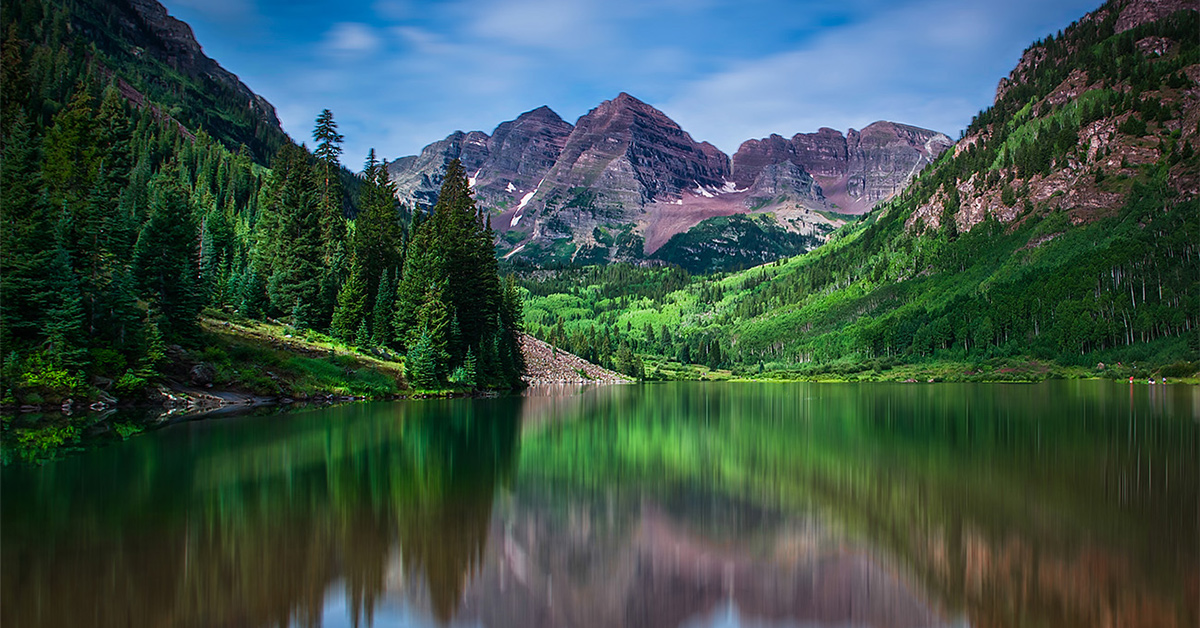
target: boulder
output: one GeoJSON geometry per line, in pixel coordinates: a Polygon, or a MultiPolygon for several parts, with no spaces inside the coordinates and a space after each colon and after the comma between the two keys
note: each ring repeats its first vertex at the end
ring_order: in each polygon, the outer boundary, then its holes
{"type": "Polygon", "coordinates": [[[191,368],[188,373],[191,384],[199,386],[206,386],[212,384],[216,374],[215,369],[210,365],[206,363],[199,363],[191,368]]]}

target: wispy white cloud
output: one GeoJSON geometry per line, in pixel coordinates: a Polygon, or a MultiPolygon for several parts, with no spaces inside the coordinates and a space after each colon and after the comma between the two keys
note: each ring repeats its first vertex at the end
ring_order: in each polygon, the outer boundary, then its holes
{"type": "Polygon", "coordinates": [[[466,5],[470,11],[467,32],[470,36],[513,46],[567,51],[585,49],[601,43],[609,37],[608,31],[612,18],[596,0],[507,0],[499,2],[483,2],[466,5]]]}
{"type": "MultiPolygon", "coordinates": [[[[881,118],[938,129],[953,135],[990,101],[998,78],[1007,73],[1029,42],[1068,24],[1101,0],[1057,0],[1049,6],[1038,0],[840,0],[836,3],[793,0],[590,0],[374,0],[365,4],[326,0],[298,3],[281,0],[210,0],[261,9],[264,33],[256,40],[224,39],[219,59],[251,84],[276,104],[286,128],[297,138],[308,138],[315,116],[325,107],[333,110],[346,137],[346,162],[355,167],[370,146],[389,158],[412,153],[455,130],[491,130],[500,122],[545,104],[570,121],[623,90],[663,109],[694,136],[732,153],[745,138],[810,131],[822,126],[860,128],[881,118]]],[[[202,0],[166,0],[173,4],[200,4],[202,0]]],[[[207,37],[226,33],[210,24],[207,37]]]]}
{"type": "Polygon", "coordinates": [[[1011,68],[1029,41],[1030,19],[1041,2],[1024,0],[1002,3],[955,0],[927,0],[890,10],[877,11],[867,19],[826,30],[798,48],[736,63],[720,71],[683,85],[662,106],[697,137],[708,139],[728,151],[735,150],[741,141],[774,133],[812,132],[823,125],[840,129],[860,128],[880,118],[928,127],[956,136],[978,110],[988,105],[997,80],[1011,68]]]}
{"type": "Polygon", "coordinates": [[[392,21],[397,21],[410,19],[419,14],[417,7],[413,6],[413,2],[406,0],[375,0],[372,5],[375,14],[382,19],[392,21]]]}
{"type": "Polygon", "coordinates": [[[362,23],[352,22],[341,22],[333,25],[326,34],[324,44],[325,49],[335,54],[353,56],[370,54],[379,51],[382,45],[382,40],[372,27],[362,23]]]}

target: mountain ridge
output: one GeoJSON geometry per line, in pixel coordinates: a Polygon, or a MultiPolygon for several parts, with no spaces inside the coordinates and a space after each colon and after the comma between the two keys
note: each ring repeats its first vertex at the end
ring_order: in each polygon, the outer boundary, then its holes
{"type": "MultiPolygon", "coordinates": [[[[791,234],[780,253],[796,254],[820,243],[828,233],[845,222],[829,213],[860,214],[897,192],[920,168],[954,143],[943,133],[883,120],[845,134],[830,128],[784,140],[780,135],[746,142],[730,157],[708,142],[697,141],[666,114],[624,91],[581,116],[572,126],[545,105],[497,126],[493,134],[458,131],[425,147],[420,155],[403,157],[388,164],[400,200],[415,205],[429,205],[435,200],[440,168],[452,159],[459,159],[468,172],[476,172],[472,183],[478,202],[495,214],[499,253],[510,260],[536,264],[580,264],[618,261],[653,262],[663,245],[711,220],[737,214],[764,215],[780,229],[766,225],[769,232],[791,234]],[[533,118],[542,122],[533,129],[545,135],[533,160],[511,158],[499,164],[492,147],[520,137],[519,127],[533,118]]],[[[761,223],[722,222],[723,231],[761,223]]],[[[729,269],[749,262],[733,256],[729,269]]],[[[688,247],[705,246],[692,237],[688,247]]]]}

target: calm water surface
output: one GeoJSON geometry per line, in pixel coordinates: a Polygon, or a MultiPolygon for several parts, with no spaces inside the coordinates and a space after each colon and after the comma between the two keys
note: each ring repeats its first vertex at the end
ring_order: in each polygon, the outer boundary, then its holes
{"type": "Polygon", "coordinates": [[[1054,381],[1040,385],[922,384],[671,384],[532,391],[524,397],[354,405],[260,417],[227,418],[177,425],[40,466],[8,466],[1,471],[0,624],[7,626],[687,626],[1200,626],[1200,388],[1054,381]]]}

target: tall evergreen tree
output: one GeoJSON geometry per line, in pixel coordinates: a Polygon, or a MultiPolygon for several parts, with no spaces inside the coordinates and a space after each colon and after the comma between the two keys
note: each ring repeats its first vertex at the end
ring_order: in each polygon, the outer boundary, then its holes
{"type": "Polygon", "coordinates": [[[385,273],[381,279],[376,294],[376,298],[371,319],[371,337],[374,344],[381,346],[388,344],[393,337],[392,322],[396,290],[395,283],[392,279],[394,273],[385,273]]]}
{"type": "Polygon", "coordinates": [[[397,290],[394,322],[396,338],[400,346],[409,347],[423,339],[421,316],[431,294],[431,286],[438,286],[454,331],[445,337],[447,365],[451,370],[463,364],[469,353],[476,362],[479,382],[517,384],[522,370],[519,343],[520,296],[515,290],[507,302],[499,279],[493,245],[493,235],[487,217],[476,208],[464,170],[457,159],[449,163],[439,198],[430,216],[416,227],[404,265],[404,273],[397,290]]]}
{"type": "Polygon", "coordinates": [[[331,325],[331,331],[333,335],[346,341],[354,340],[359,328],[366,320],[367,304],[367,290],[360,265],[355,261],[351,266],[350,276],[342,286],[338,294],[338,304],[333,315],[331,325]]]}
{"type": "Polygon", "coordinates": [[[5,140],[3,157],[0,161],[0,344],[11,350],[15,344],[36,343],[45,337],[43,314],[55,296],[53,287],[49,285],[46,271],[54,254],[54,248],[46,246],[46,241],[54,236],[54,223],[42,193],[39,146],[23,113],[18,113],[5,140]]]}
{"type": "Polygon", "coordinates": [[[385,162],[376,161],[374,149],[370,150],[364,171],[364,183],[359,205],[359,212],[354,221],[353,244],[354,255],[362,267],[372,303],[376,300],[376,290],[385,276],[396,271],[399,267],[403,232],[400,225],[400,212],[394,184],[390,181],[385,162]]]}
{"type": "Polygon", "coordinates": [[[281,147],[272,163],[272,175],[264,190],[263,214],[258,225],[257,256],[266,274],[267,293],[272,307],[276,312],[300,317],[293,324],[306,328],[314,326],[318,321],[321,280],[324,273],[317,184],[305,150],[292,144],[281,147]]]}
{"type": "Polygon", "coordinates": [[[180,181],[179,165],[171,161],[151,180],[151,201],[150,214],[139,235],[135,248],[133,266],[142,294],[161,315],[157,325],[168,340],[190,339],[196,332],[198,315],[205,299],[200,288],[199,265],[199,235],[189,194],[180,181]]]}
{"type": "Polygon", "coordinates": [[[325,271],[321,278],[321,295],[316,307],[315,320],[318,327],[328,323],[333,313],[340,287],[347,278],[349,270],[348,232],[343,199],[343,190],[339,158],[342,153],[341,144],[345,138],[337,131],[337,125],[330,110],[325,108],[316,119],[313,134],[316,147],[314,152],[320,228],[322,262],[325,271]]]}

